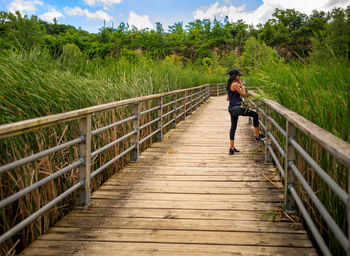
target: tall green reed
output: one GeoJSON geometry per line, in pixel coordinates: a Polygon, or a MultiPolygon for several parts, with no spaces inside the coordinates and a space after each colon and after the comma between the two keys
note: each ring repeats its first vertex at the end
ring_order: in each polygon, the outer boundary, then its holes
{"type": "MultiPolygon", "coordinates": [[[[90,60],[78,55],[74,58],[64,55],[58,58],[53,58],[46,49],[35,48],[28,52],[12,52],[0,55],[0,124],[4,124],[36,117],[54,114],[118,100],[195,86],[206,83],[221,82],[225,79],[221,74],[208,74],[202,69],[192,66],[185,66],[169,61],[155,61],[140,57],[135,65],[124,59],[116,60],[112,58],[90,60]]],[[[0,165],[5,164],[78,137],[79,133],[77,120],[38,130],[22,135],[0,141],[0,165]]],[[[77,160],[79,149],[75,146],[61,151],[24,166],[0,175],[0,195],[4,198],[28,186],[77,160]]],[[[1,218],[0,229],[2,233],[22,220],[77,182],[77,168],[59,178],[36,190],[10,205],[0,211],[1,218]]],[[[44,232],[71,209],[75,202],[75,194],[64,200],[7,242],[1,246],[0,250],[3,254],[18,252],[31,242],[36,237],[44,232]]],[[[131,115],[131,108],[122,108],[101,113],[93,117],[93,130],[131,115]]],[[[132,127],[132,123],[126,123],[118,127],[94,137],[92,143],[92,151],[129,132],[132,127]]],[[[92,171],[102,165],[130,146],[131,141],[126,141],[118,144],[92,159],[92,171]]],[[[94,190],[114,173],[125,165],[130,160],[128,155],[94,178],[92,185],[94,190]]],[[[156,124],[141,131],[141,137],[145,137],[156,128],[156,124]]],[[[141,124],[145,123],[157,113],[150,113],[142,117],[141,124]]],[[[142,109],[154,106],[155,102],[142,103],[142,109]]],[[[151,140],[142,145],[141,150],[145,149],[151,140]]]]}
{"type": "MultiPolygon", "coordinates": [[[[320,62],[297,62],[286,64],[279,62],[271,62],[262,64],[254,70],[247,80],[250,85],[255,85],[261,88],[264,95],[277,101],[283,105],[344,140],[350,143],[350,68],[343,60],[331,59],[320,62]]],[[[319,198],[341,228],[346,235],[347,233],[347,222],[346,207],[334,194],[328,186],[320,178],[309,165],[305,162],[301,156],[297,154],[297,162],[298,168],[302,171],[305,178],[316,192],[319,198]]],[[[297,130],[297,140],[325,171],[346,191],[348,191],[347,177],[349,176],[347,168],[328,153],[321,147],[297,130]]],[[[299,192],[307,206],[310,214],[313,218],[323,236],[334,254],[341,255],[345,253],[330,230],[328,229],[317,210],[299,184],[299,192]]],[[[273,115],[282,127],[285,127],[285,121],[275,114],[273,115]]],[[[282,136],[279,136],[279,140],[284,143],[282,136]]]]}

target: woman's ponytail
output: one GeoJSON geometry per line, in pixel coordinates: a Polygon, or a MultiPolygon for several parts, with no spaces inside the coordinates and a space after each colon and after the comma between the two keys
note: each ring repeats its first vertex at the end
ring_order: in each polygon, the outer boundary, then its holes
{"type": "Polygon", "coordinates": [[[230,77],[227,82],[227,93],[228,91],[229,93],[230,87],[232,83],[235,79],[235,77],[234,76],[230,76],[230,77]]]}

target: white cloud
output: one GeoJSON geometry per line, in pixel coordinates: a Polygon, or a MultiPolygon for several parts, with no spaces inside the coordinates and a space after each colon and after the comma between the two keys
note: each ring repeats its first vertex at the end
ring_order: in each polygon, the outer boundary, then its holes
{"type": "Polygon", "coordinates": [[[90,6],[94,6],[98,4],[102,4],[104,5],[104,9],[107,10],[111,5],[118,4],[119,4],[123,1],[121,0],[84,0],[85,3],[90,6]]]}
{"type": "Polygon", "coordinates": [[[326,11],[329,11],[335,7],[339,7],[346,8],[347,5],[350,5],[348,0],[320,0],[316,1],[312,0],[295,0],[291,1],[279,0],[263,0],[263,4],[253,11],[249,12],[245,10],[245,5],[239,6],[230,5],[228,4],[220,6],[219,1],[209,6],[205,6],[201,7],[193,12],[193,17],[196,19],[212,19],[216,17],[221,19],[228,15],[230,21],[236,21],[240,19],[244,20],[246,23],[255,25],[259,23],[265,23],[269,19],[276,8],[283,9],[294,9],[303,13],[311,14],[314,9],[326,11]]]}
{"type": "Polygon", "coordinates": [[[149,18],[149,16],[145,15],[141,16],[137,14],[133,11],[129,12],[128,23],[130,26],[134,26],[139,29],[146,29],[144,28],[154,29],[154,28],[149,18]]]}
{"type": "Polygon", "coordinates": [[[27,1],[23,0],[14,0],[14,1],[10,3],[7,7],[8,11],[14,13],[17,11],[19,11],[22,13],[34,13],[36,10],[36,6],[39,5],[43,5],[43,2],[38,0],[27,1]]]}
{"type": "Polygon", "coordinates": [[[54,8],[51,8],[50,11],[47,12],[39,16],[39,18],[48,22],[52,23],[54,18],[58,19],[62,17],[64,18],[64,15],[58,11],[54,8]]]}
{"type": "Polygon", "coordinates": [[[110,16],[110,15],[103,11],[101,11],[91,12],[86,9],[84,9],[84,10],[79,7],[72,8],[66,7],[65,6],[64,10],[67,15],[72,16],[84,16],[88,19],[97,19],[101,20],[110,21],[114,18],[110,16]]]}

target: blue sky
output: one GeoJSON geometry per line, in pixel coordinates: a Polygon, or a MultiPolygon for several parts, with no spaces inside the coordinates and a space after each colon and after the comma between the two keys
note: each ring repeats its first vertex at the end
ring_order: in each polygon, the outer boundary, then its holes
{"type": "Polygon", "coordinates": [[[116,26],[121,22],[128,23],[140,29],[145,28],[154,29],[156,21],[162,23],[165,30],[176,22],[183,21],[185,26],[188,22],[195,20],[207,18],[212,19],[216,17],[222,21],[226,15],[232,21],[242,19],[249,24],[265,23],[271,16],[275,8],[286,9],[293,8],[304,13],[310,14],[313,9],[328,11],[335,7],[340,7],[344,8],[350,4],[350,0],[249,0],[245,1],[241,0],[69,0],[54,1],[52,0],[0,0],[0,11],[14,12],[18,10],[22,13],[29,15],[35,14],[40,18],[51,23],[54,17],[58,18],[58,23],[71,25],[95,33],[103,26],[105,20],[107,26],[116,26]]]}

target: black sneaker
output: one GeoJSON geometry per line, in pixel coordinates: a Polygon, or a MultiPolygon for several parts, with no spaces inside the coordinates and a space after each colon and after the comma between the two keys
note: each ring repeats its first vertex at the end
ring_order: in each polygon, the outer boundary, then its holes
{"type": "Polygon", "coordinates": [[[229,151],[229,155],[239,154],[241,152],[235,148],[234,149],[233,151],[230,147],[229,151]]]}
{"type": "Polygon", "coordinates": [[[258,138],[257,136],[256,138],[256,142],[259,142],[267,140],[266,139],[266,138],[263,134],[259,134],[258,138]]]}

